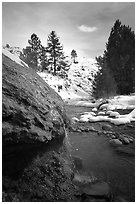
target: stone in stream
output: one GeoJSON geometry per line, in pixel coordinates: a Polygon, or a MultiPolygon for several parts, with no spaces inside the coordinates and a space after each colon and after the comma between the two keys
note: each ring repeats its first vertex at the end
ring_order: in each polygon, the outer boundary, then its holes
{"type": "Polygon", "coordinates": [[[119,138],[122,142],[124,144],[129,144],[130,142],[128,138],[122,135],[120,135],[119,138]]]}
{"type": "Polygon", "coordinates": [[[105,182],[101,181],[99,181],[95,183],[91,183],[86,185],[81,188],[82,192],[86,194],[87,195],[93,196],[106,197],[110,197],[111,192],[110,189],[109,185],[105,182]]]}
{"type": "Polygon", "coordinates": [[[79,122],[79,119],[76,117],[74,117],[71,119],[73,123],[79,122]]]}
{"type": "Polygon", "coordinates": [[[108,142],[111,144],[115,146],[123,145],[122,144],[122,142],[118,139],[112,139],[108,142]]]}
{"type": "Polygon", "coordinates": [[[97,179],[94,175],[90,176],[82,174],[76,173],[74,176],[73,181],[76,185],[81,186],[85,185],[86,184],[95,183],[93,182],[97,181],[97,179]]]}
{"type": "Polygon", "coordinates": [[[105,112],[101,111],[97,113],[99,114],[97,115],[105,115],[105,112]]]}
{"type": "Polygon", "coordinates": [[[114,135],[111,136],[112,139],[116,139],[116,136],[114,135]]]}
{"type": "Polygon", "coordinates": [[[97,132],[99,131],[95,129],[95,128],[91,126],[87,127],[89,128],[89,131],[97,132]]]}
{"type": "Polygon", "coordinates": [[[98,110],[95,106],[92,110],[92,111],[96,112],[98,110]]]}
{"type": "Polygon", "coordinates": [[[75,156],[73,156],[72,159],[73,159],[76,170],[81,170],[83,168],[82,159],[82,158],[75,156]]]}
{"type": "Polygon", "coordinates": [[[108,131],[112,129],[112,126],[108,124],[104,124],[102,127],[103,130],[108,131]]]}
{"type": "Polygon", "coordinates": [[[134,141],[132,138],[128,138],[128,139],[130,142],[131,143],[135,142],[134,141]]]}

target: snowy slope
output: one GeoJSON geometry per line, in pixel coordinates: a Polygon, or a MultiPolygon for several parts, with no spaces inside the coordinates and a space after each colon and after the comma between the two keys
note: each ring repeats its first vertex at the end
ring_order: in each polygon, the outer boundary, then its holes
{"type": "MultiPolygon", "coordinates": [[[[62,97],[65,101],[85,99],[91,98],[93,79],[94,81],[94,76],[97,70],[96,63],[95,59],[89,58],[90,59],[84,58],[77,58],[77,63],[76,64],[72,62],[72,61],[68,56],[67,60],[70,64],[70,68],[68,72],[68,78],[66,79],[62,79],[62,78],[58,76],[54,76],[51,74],[47,72],[38,72],[39,76],[40,76],[62,97]],[[61,86],[62,88],[60,89],[57,87],[61,86]]],[[[23,66],[27,66],[28,68],[28,65],[19,58],[20,54],[22,51],[19,47],[3,46],[3,48],[2,52],[7,56],[17,63],[23,66]]]]}
{"type": "Polygon", "coordinates": [[[38,72],[39,76],[41,76],[44,80],[47,83],[61,96],[64,101],[66,101],[70,99],[72,99],[89,98],[89,94],[83,90],[83,89],[79,87],[74,83],[70,82],[69,80],[63,79],[57,76],[53,76],[53,75],[46,72],[38,72]],[[61,89],[58,88],[61,86],[61,89]]]}
{"type": "Polygon", "coordinates": [[[81,58],[77,60],[79,62],[76,64],[71,62],[71,60],[69,59],[67,60],[70,60],[71,64],[70,68],[68,72],[68,77],[67,79],[63,79],[57,76],[54,76],[46,72],[38,72],[39,75],[63,98],[63,100],[67,101],[72,99],[74,100],[87,99],[91,97],[93,80],[94,80],[94,76],[97,70],[97,68],[95,64],[95,60],[91,59],[83,58],[81,58]],[[58,87],[61,86],[63,87],[59,90],[58,87]]]}
{"type": "Polygon", "coordinates": [[[93,92],[92,91],[92,86],[95,74],[97,71],[96,61],[94,59],[90,58],[79,58],[77,59],[78,63],[76,64],[72,63],[69,70],[68,74],[68,78],[72,81],[70,82],[75,85],[80,87],[81,88],[85,91],[89,93],[93,92]]]}

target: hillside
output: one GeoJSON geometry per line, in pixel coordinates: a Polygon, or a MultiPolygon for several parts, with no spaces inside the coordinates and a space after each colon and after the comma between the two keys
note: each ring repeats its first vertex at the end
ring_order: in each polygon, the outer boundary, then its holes
{"type": "Polygon", "coordinates": [[[71,63],[70,68],[68,72],[68,78],[66,79],[61,78],[57,76],[54,76],[46,72],[38,72],[39,75],[61,96],[63,100],[67,101],[73,99],[86,99],[91,97],[92,91],[92,86],[94,78],[95,72],[96,74],[97,68],[95,62],[95,60],[91,58],[92,59],[83,58],[79,58],[77,64],[71,62],[71,60],[70,58],[69,61],[71,63]]]}
{"type": "MultiPolygon", "coordinates": [[[[68,61],[70,65],[70,68],[68,72],[68,78],[64,79],[58,76],[54,76],[51,74],[45,71],[46,72],[38,72],[39,77],[40,76],[61,96],[64,101],[84,99],[91,98],[92,90],[92,86],[94,78],[94,76],[97,70],[96,62],[94,59],[90,58],[86,58],[82,57],[84,58],[77,58],[77,63],[73,63],[71,59],[67,58],[68,61]]],[[[6,46],[3,46],[3,53],[14,61],[15,61],[21,65],[24,65],[28,67],[28,65],[21,60],[20,60],[19,56],[22,51],[20,48],[16,47],[11,47],[7,48],[6,46]]]]}

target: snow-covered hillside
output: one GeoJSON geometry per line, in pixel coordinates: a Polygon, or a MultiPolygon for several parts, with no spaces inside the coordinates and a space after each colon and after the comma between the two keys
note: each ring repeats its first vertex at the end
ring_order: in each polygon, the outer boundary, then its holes
{"type": "MultiPolygon", "coordinates": [[[[94,76],[97,70],[97,68],[95,60],[91,58],[91,59],[84,58],[80,58],[76,60],[79,62],[77,63],[75,63],[71,62],[70,68],[68,72],[68,77],[67,79],[63,79],[57,76],[54,76],[46,72],[38,72],[38,73],[52,88],[56,90],[61,97],[66,101],[73,99],[73,100],[82,99],[86,99],[91,97],[93,80],[94,80],[94,76]]],[[[71,61],[70,58],[69,61],[71,61]]]]}
{"type": "MultiPolygon", "coordinates": [[[[77,63],[73,63],[71,59],[68,56],[67,61],[71,64],[68,73],[68,78],[64,79],[58,76],[54,76],[51,74],[47,72],[38,72],[39,76],[40,76],[64,99],[62,100],[68,101],[72,99],[75,100],[91,98],[93,79],[94,81],[94,76],[97,70],[96,62],[94,59],[90,58],[77,58],[77,63]]],[[[4,54],[21,65],[26,66],[28,65],[21,60],[20,60],[19,56],[22,51],[19,47],[3,46],[3,51],[2,49],[3,54],[4,54]]]]}

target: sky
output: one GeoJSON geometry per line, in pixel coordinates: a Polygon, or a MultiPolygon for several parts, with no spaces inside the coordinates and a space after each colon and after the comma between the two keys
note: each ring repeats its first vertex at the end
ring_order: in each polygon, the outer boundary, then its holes
{"type": "Polygon", "coordinates": [[[135,31],[135,2],[69,2],[2,2],[2,43],[3,45],[7,43],[13,46],[18,46],[24,49],[28,44],[28,40],[33,33],[37,34],[41,41],[43,46],[47,46],[47,38],[51,31],[56,31],[57,35],[60,39],[61,45],[62,43],[66,55],[70,55],[72,49],[75,49],[79,57],[89,57],[93,58],[97,56],[102,55],[109,36],[112,28],[116,20],[119,19],[122,24],[129,25],[135,31]]]}

